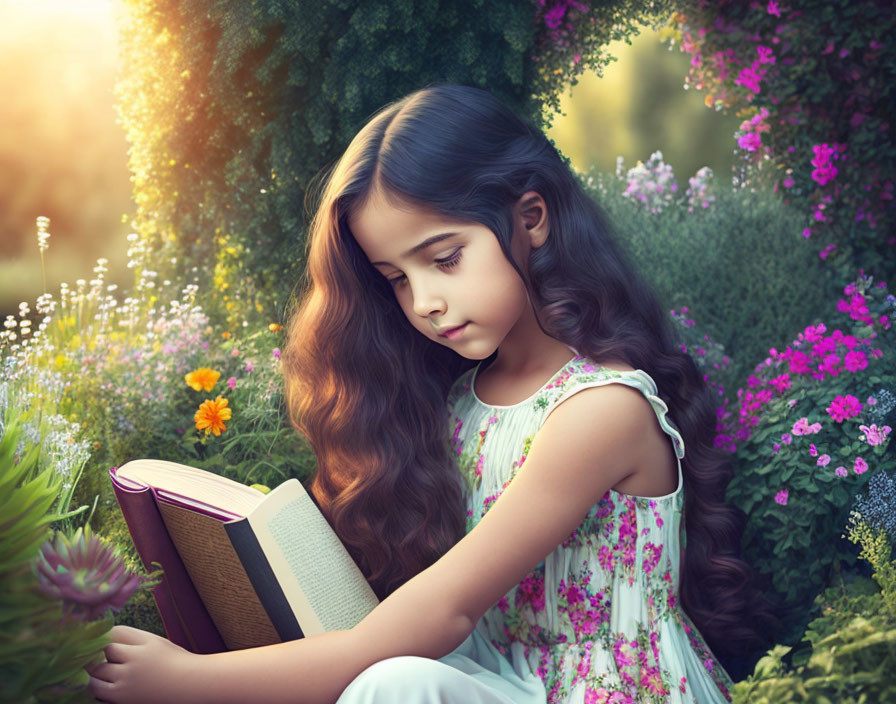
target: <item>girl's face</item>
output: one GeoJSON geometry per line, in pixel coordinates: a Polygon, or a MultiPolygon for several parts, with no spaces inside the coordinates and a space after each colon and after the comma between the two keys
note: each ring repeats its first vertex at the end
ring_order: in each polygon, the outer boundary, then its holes
{"type": "MultiPolygon", "coordinates": [[[[376,191],[354,219],[349,218],[349,229],[375,269],[387,279],[405,316],[421,334],[469,359],[485,359],[508,337],[531,310],[525,285],[504,255],[493,232],[479,223],[447,219],[440,215],[412,207],[400,208],[388,202],[376,191]],[[440,334],[459,325],[463,328],[449,337],[440,334]]],[[[522,232],[514,231],[513,252],[518,264],[527,260],[531,244],[524,226],[522,232]]]]}

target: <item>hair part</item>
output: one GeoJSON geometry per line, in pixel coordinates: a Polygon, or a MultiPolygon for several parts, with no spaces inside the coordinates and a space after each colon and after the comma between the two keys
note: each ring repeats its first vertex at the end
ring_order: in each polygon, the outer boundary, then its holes
{"type": "Polygon", "coordinates": [[[446,553],[464,535],[465,513],[462,481],[450,449],[446,398],[453,381],[476,363],[421,335],[406,319],[386,279],[371,266],[347,225],[376,192],[398,206],[407,205],[488,227],[525,284],[542,330],[597,362],[621,359],[651,375],[683,436],[687,452],[683,461],[687,547],[684,551],[680,596],[684,609],[715,652],[742,652],[768,644],[766,633],[777,621],[758,591],[752,570],[739,556],[744,514],[723,501],[732,469],[711,441],[716,418],[713,400],[692,358],[680,350],[669,320],[652,289],[618,246],[607,218],[541,131],[519,117],[487,91],[461,85],[430,85],[382,108],[365,124],[326,176],[309,228],[305,286],[290,323],[282,357],[290,421],[311,443],[319,464],[311,489],[321,509],[381,599],[446,553]],[[544,197],[551,223],[547,241],[532,251],[525,272],[512,257],[513,205],[530,189],[544,197]]]}

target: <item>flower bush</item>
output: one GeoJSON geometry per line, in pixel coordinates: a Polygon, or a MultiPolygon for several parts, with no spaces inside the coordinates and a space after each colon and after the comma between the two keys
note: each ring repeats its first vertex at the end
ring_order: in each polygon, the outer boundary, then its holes
{"type": "Polygon", "coordinates": [[[736,0],[681,0],[673,17],[670,38],[692,57],[686,86],[706,91],[706,104],[717,109],[733,110],[744,119],[735,137],[744,165],[740,176],[743,184],[765,180],[804,213],[800,234],[818,243],[819,252],[845,266],[875,268],[887,278],[893,274],[894,165],[896,161],[892,117],[896,112],[896,86],[886,71],[896,59],[896,45],[891,41],[896,19],[889,4],[877,0],[818,2],[807,0],[740,2],[736,0]]]}
{"type": "MultiPolygon", "coordinates": [[[[105,260],[98,261],[93,281],[77,281],[74,290],[62,283],[58,299],[48,292],[40,297],[35,308],[41,322],[32,324],[30,305],[22,303],[18,317],[8,317],[0,334],[0,430],[13,421],[20,427],[19,454],[29,445],[36,447],[36,465],[60,478],[60,489],[54,496],[53,509],[64,514],[71,504],[79,507],[71,517],[90,509],[87,520],[100,528],[132,572],[142,569],[111,488],[107,470],[135,458],[150,457],[188,464],[218,472],[243,483],[276,486],[289,477],[307,478],[314,471],[314,457],[306,441],[287,424],[283,407],[278,350],[282,328],[278,322],[254,331],[241,326],[215,334],[201,308],[195,304],[197,286],[189,284],[181,288],[145,269],[142,246],[130,236],[129,263],[135,271],[134,292],[119,303],[115,287],[104,284],[105,260]],[[23,417],[17,408],[34,409],[23,417]]],[[[115,616],[121,621],[161,634],[162,627],[148,590],[139,590],[115,616]]],[[[39,245],[47,250],[47,220],[38,226],[39,245]]],[[[65,522],[66,534],[74,534],[77,527],[70,516],[65,522]]],[[[85,600],[94,594],[86,583],[85,600]]]]}
{"type": "MultiPolygon", "coordinates": [[[[732,451],[735,472],[727,497],[748,514],[744,540],[745,557],[771,578],[774,590],[793,609],[789,618],[798,619],[805,615],[815,594],[824,587],[833,566],[855,563],[855,554],[840,543],[838,526],[844,523],[851,501],[872,476],[896,467],[887,427],[893,407],[881,412],[887,390],[896,388],[896,337],[892,323],[896,318],[896,301],[882,281],[876,285],[870,277],[863,276],[847,286],[831,321],[844,327],[831,330],[823,323],[810,324],[783,352],[773,348],[737,394],[737,404],[721,413],[722,431],[716,437],[716,445],[732,451]]],[[[789,639],[799,634],[791,629],[789,639]]],[[[790,624],[797,631],[802,624],[790,624]]]]}
{"type": "Polygon", "coordinates": [[[681,338],[680,349],[692,357],[703,374],[703,379],[720,399],[724,399],[725,390],[723,380],[723,375],[730,365],[731,360],[725,353],[724,347],[720,343],[713,341],[708,334],[699,332],[693,319],[687,315],[689,311],[688,307],[684,306],[679,310],[671,309],[670,314],[677,327],[681,338]]]}

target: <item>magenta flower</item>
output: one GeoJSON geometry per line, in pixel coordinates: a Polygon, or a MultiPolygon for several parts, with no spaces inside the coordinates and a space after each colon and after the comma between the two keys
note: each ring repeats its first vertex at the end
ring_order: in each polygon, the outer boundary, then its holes
{"type": "Polygon", "coordinates": [[[861,403],[855,396],[849,395],[844,396],[838,395],[831,403],[831,405],[826,409],[829,414],[836,422],[840,422],[858,415],[861,411],[863,407],[861,403]]]}
{"type": "Polygon", "coordinates": [[[756,47],[759,58],[759,63],[765,63],[774,64],[776,60],[771,48],[760,45],[756,47]]]}
{"type": "Polygon", "coordinates": [[[858,351],[851,351],[845,354],[844,365],[849,372],[855,372],[866,369],[868,365],[868,359],[864,352],[858,351]]]}
{"type": "Polygon", "coordinates": [[[823,454],[817,458],[817,465],[822,467],[826,466],[830,463],[831,457],[827,454],[823,454]]]}
{"type": "Polygon", "coordinates": [[[817,422],[810,425],[808,422],[807,416],[799,419],[793,424],[792,431],[793,435],[809,435],[818,433],[821,429],[821,424],[817,422]]]}
{"type": "Polygon", "coordinates": [[[809,357],[803,353],[798,351],[794,351],[789,361],[789,369],[790,373],[807,373],[810,371],[809,362],[809,357]]]}
{"type": "Polygon", "coordinates": [[[747,151],[753,152],[758,150],[762,145],[761,139],[760,135],[754,132],[748,132],[737,138],[738,146],[747,151]]]}
{"type": "MultiPolygon", "coordinates": [[[[760,92],[759,82],[761,81],[763,76],[751,67],[746,67],[741,70],[734,84],[736,84],[744,86],[755,94],[760,92]]],[[[754,66],[758,65],[757,61],[754,66]]]]}
{"type": "Polygon", "coordinates": [[[837,247],[833,244],[829,244],[825,249],[821,250],[818,255],[823,260],[827,258],[837,247]]]}
{"type": "Polygon", "coordinates": [[[235,387],[236,383],[236,378],[234,377],[230,377],[227,381],[228,388],[229,387],[232,391],[235,387]]]}
{"type": "Polygon", "coordinates": [[[281,355],[281,352],[279,348],[274,348],[272,353],[275,358],[280,359],[281,355]]]}
{"type": "Polygon", "coordinates": [[[840,477],[845,477],[848,473],[845,467],[843,466],[838,466],[835,470],[835,474],[840,477]]]}
{"type": "Polygon", "coordinates": [[[767,7],[768,14],[775,16],[780,18],[781,14],[779,6],[777,0],[769,0],[767,7]]]}
{"type": "Polygon", "coordinates": [[[838,375],[840,370],[839,366],[841,361],[839,356],[835,354],[830,354],[825,356],[821,365],[819,365],[819,370],[824,372],[834,377],[838,375]]]}
{"type": "Polygon", "coordinates": [[[787,433],[786,433],[781,436],[781,440],[784,445],[788,445],[792,443],[792,438],[791,434],[787,433]]]}
{"type": "Polygon", "coordinates": [[[857,475],[863,474],[868,469],[868,465],[866,461],[861,457],[857,457],[854,464],[854,470],[857,475]]]}
{"type": "Polygon", "coordinates": [[[545,14],[544,19],[546,25],[552,29],[555,29],[560,26],[563,17],[567,8],[565,4],[557,4],[550,11],[545,14]]]}
{"type": "Polygon", "coordinates": [[[838,169],[833,165],[832,160],[838,158],[836,151],[827,143],[812,146],[814,156],[810,163],[816,167],[811,174],[812,179],[816,181],[819,185],[824,186],[837,175],[838,169]]]}
{"type": "Polygon", "coordinates": [[[870,426],[864,425],[859,426],[862,433],[860,439],[867,442],[869,446],[877,446],[883,444],[891,431],[891,427],[886,425],[880,428],[875,423],[870,426]]]}
{"type": "Polygon", "coordinates": [[[247,362],[244,368],[246,372],[250,372],[254,370],[254,366],[249,362],[247,362]]]}
{"type": "Polygon", "coordinates": [[[778,492],[775,496],[774,500],[778,503],[785,506],[788,502],[788,491],[789,490],[785,489],[778,492]]]}
{"type": "Polygon", "coordinates": [[[818,456],[818,451],[815,444],[811,443],[809,449],[809,454],[814,457],[818,456]]]}

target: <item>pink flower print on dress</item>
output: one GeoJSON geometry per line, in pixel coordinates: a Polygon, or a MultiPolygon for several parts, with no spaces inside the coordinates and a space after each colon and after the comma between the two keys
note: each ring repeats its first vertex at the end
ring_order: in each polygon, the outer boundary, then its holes
{"type": "Polygon", "coordinates": [[[644,667],[641,670],[640,686],[652,694],[662,696],[666,695],[670,692],[664,687],[662,676],[658,668],[654,667],[644,667]]]}
{"type": "Polygon", "coordinates": [[[455,417],[456,423],[452,440],[455,451],[457,455],[462,455],[463,442],[459,437],[461,429],[463,425],[463,421],[459,418],[455,417]]]}
{"type": "Polygon", "coordinates": [[[650,574],[656,567],[659,563],[663,553],[663,549],[662,545],[655,545],[649,542],[645,544],[644,549],[645,556],[643,562],[643,570],[645,574],[650,574]]]}
{"type": "Polygon", "coordinates": [[[861,457],[857,457],[854,464],[854,470],[855,474],[859,475],[864,473],[868,469],[868,465],[866,461],[861,457]]]}

